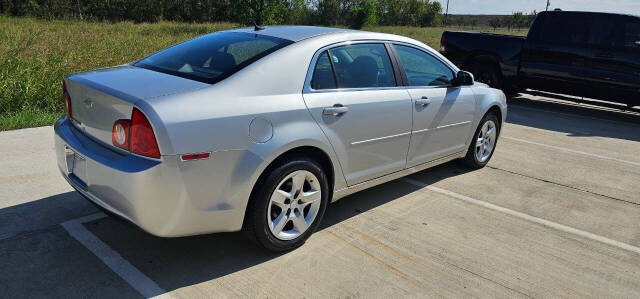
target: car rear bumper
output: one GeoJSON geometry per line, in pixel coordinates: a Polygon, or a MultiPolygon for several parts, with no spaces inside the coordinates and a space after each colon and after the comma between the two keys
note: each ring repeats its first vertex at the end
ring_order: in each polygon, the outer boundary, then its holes
{"type": "Polygon", "coordinates": [[[233,163],[235,156],[228,153],[219,157],[201,161],[183,162],[176,156],[163,156],[159,159],[153,159],[117,152],[91,139],[71,124],[65,116],[55,123],[55,147],[57,162],[61,173],[71,186],[88,199],[107,210],[132,222],[144,230],[156,236],[169,237],[228,231],[238,231],[241,227],[247,200],[232,200],[245,195],[232,192],[232,186],[225,178],[232,177],[225,172],[225,164],[233,163]],[[225,197],[225,193],[236,196],[225,197]]]}

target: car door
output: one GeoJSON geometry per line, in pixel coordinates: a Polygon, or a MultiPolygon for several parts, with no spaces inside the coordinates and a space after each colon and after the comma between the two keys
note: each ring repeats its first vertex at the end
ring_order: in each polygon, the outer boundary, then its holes
{"type": "Polygon", "coordinates": [[[601,14],[597,16],[590,31],[589,44],[591,50],[589,68],[586,74],[586,78],[589,86],[590,96],[595,98],[636,104],[640,102],[637,98],[640,91],[640,18],[627,16],[601,14]]]}
{"type": "Polygon", "coordinates": [[[469,86],[454,87],[452,84],[454,76],[454,71],[442,61],[426,51],[411,46],[395,44],[394,49],[406,78],[406,83],[409,87],[408,91],[413,101],[412,110],[413,120],[412,133],[406,166],[410,167],[431,161],[461,152],[467,147],[466,143],[473,129],[472,124],[476,107],[475,95],[469,86]]]}
{"type": "Polygon", "coordinates": [[[309,110],[328,138],[338,157],[348,185],[354,185],[386,174],[404,169],[411,131],[411,99],[403,87],[398,87],[394,68],[384,43],[352,43],[321,50],[313,60],[314,67],[305,89],[303,96],[309,110]]]}
{"type": "Polygon", "coordinates": [[[585,71],[588,66],[589,49],[587,45],[588,30],[592,19],[590,14],[575,12],[550,12],[541,13],[533,32],[528,36],[522,50],[520,74],[523,78],[523,84],[530,88],[553,92],[564,93],[575,95],[583,95],[586,86],[583,79],[585,71]]]}

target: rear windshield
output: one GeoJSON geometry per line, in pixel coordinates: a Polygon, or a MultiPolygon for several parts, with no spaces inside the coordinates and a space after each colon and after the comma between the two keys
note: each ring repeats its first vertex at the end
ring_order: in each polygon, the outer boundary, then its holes
{"type": "Polygon", "coordinates": [[[292,43],[292,41],[268,36],[239,32],[220,32],[196,38],[163,50],[149,56],[135,63],[135,66],[173,75],[212,84],[222,80],[261,58],[275,51],[292,43]]]}

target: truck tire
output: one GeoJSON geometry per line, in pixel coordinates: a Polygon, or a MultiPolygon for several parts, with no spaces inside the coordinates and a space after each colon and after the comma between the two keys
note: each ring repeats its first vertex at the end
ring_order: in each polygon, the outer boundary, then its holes
{"type": "Polygon", "coordinates": [[[503,87],[502,77],[498,68],[490,64],[486,63],[474,63],[467,69],[473,74],[476,81],[484,83],[488,85],[493,88],[502,89],[503,87]]]}

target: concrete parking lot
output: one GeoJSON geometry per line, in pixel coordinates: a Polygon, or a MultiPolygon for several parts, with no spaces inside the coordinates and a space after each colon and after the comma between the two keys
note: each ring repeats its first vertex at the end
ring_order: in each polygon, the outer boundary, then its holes
{"type": "Polygon", "coordinates": [[[536,93],[516,96],[509,101],[509,115],[495,154],[487,168],[471,172],[453,162],[349,196],[329,206],[320,230],[302,247],[289,253],[273,254],[258,249],[237,232],[184,238],[166,239],[153,237],[124,222],[106,217],[72,190],[61,177],[55,164],[51,126],[0,133],[0,297],[92,297],[119,298],[161,296],[170,297],[400,297],[467,296],[496,297],[640,297],[640,114],[567,102],[565,98],[550,99],[536,93]]]}

